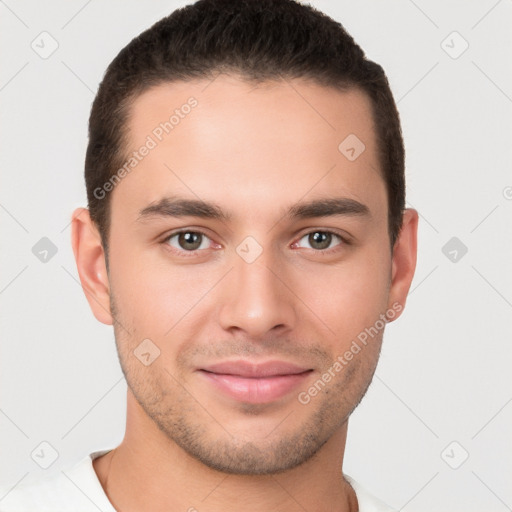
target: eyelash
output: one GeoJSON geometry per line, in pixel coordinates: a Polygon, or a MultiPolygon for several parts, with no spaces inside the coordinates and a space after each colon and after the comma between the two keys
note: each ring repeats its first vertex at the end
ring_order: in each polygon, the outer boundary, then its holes
{"type": "MultiPolygon", "coordinates": [[[[169,245],[169,241],[182,233],[194,233],[205,237],[210,240],[211,240],[207,233],[199,229],[182,229],[166,236],[160,243],[164,245],[172,252],[176,254],[177,252],[180,256],[189,257],[197,257],[199,253],[206,249],[197,249],[189,251],[182,249],[178,249],[169,245]]],[[[351,243],[349,239],[332,230],[324,229],[314,229],[301,235],[297,242],[293,242],[293,246],[305,237],[318,232],[332,235],[338,238],[340,242],[336,246],[325,249],[308,249],[320,255],[328,255],[339,250],[339,247],[343,245],[350,245],[351,243]]]]}
{"type": "Polygon", "coordinates": [[[324,249],[313,249],[305,248],[313,252],[317,255],[323,256],[327,256],[337,252],[341,249],[341,246],[350,245],[350,242],[347,237],[342,236],[342,235],[335,231],[326,229],[313,229],[301,235],[297,242],[295,242],[291,245],[294,245],[299,242],[304,238],[314,233],[320,233],[329,234],[338,239],[340,242],[333,247],[331,247],[324,249]]]}

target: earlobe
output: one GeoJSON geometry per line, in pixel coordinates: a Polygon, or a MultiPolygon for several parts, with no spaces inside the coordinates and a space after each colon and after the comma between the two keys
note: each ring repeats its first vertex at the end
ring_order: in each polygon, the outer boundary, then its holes
{"type": "Polygon", "coordinates": [[[108,325],[113,324],[110,308],[110,288],[106,266],[105,255],[98,230],[89,215],[89,210],[82,208],[77,208],[72,214],[72,246],[81,283],[83,289],[92,311],[97,320],[108,325]]]}
{"type": "Polygon", "coordinates": [[[400,233],[393,250],[391,284],[389,296],[388,307],[397,310],[400,305],[399,314],[392,319],[398,318],[403,310],[414,274],[416,266],[417,252],[417,242],[418,214],[416,210],[412,209],[406,209],[403,215],[403,221],[400,233]]]}

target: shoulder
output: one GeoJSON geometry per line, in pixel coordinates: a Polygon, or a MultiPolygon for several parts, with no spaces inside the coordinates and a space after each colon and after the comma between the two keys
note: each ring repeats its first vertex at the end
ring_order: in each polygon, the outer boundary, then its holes
{"type": "Polygon", "coordinates": [[[71,468],[62,470],[49,476],[44,476],[25,483],[23,480],[12,488],[0,487],[0,512],[89,512],[101,510],[105,512],[116,512],[104,492],[93,468],[92,461],[100,452],[96,452],[85,457],[71,468]]]}
{"type": "Polygon", "coordinates": [[[391,508],[383,502],[371,494],[362,486],[352,478],[345,474],[344,476],[351,486],[355,492],[357,497],[359,508],[359,512],[397,512],[391,508]]]}

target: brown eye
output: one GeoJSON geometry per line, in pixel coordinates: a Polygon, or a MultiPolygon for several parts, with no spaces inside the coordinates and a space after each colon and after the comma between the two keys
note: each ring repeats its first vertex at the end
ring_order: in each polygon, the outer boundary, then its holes
{"type": "Polygon", "coordinates": [[[328,231],[314,231],[307,234],[300,239],[299,244],[301,244],[305,239],[310,248],[319,251],[327,249],[340,244],[333,244],[337,239],[339,243],[344,241],[339,235],[328,231]]]}
{"type": "Polygon", "coordinates": [[[332,240],[332,236],[330,233],[322,232],[315,232],[308,235],[308,241],[314,249],[325,249],[329,247],[332,240]]]}
{"type": "Polygon", "coordinates": [[[191,231],[185,231],[177,233],[170,236],[167,241],[171,246],[179,250],[192,251],[202,249],[207,249],[209,246],[208,241],[210,240],[203,233],[191,231]]]}

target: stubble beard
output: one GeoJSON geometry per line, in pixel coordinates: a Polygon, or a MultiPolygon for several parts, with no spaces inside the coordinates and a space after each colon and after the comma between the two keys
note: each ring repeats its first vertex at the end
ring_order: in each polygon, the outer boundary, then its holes
{"type": "MultiPolygon", "coordinates": [[[[184,380],[175,377],[159,364],[145,367],[133,355],[134,343],[129,334],[114,323],[115,337],[120,364],[130,390],[145,413],[165,436],[188,454],[209,468],[228,474],[245,475],[268,475],[277,474],[297,467],[312,459],[335,433],[344,426],[352,412],[364,396],[371,382],[376,364],[363,364],[363,360],[355,360],[307,405],[296,402],[288,412],[283,411],[283,418],[277,421],[274,429],[267,436],[256,439],[247,435],[235,435],[230,432],[230,425],[206,410],[199,397],[194,397],[183,384],[184,380]],[[311,413],[299,423],[294,420],[294,412],[303,413],[304,408],[311,408],[311,413]]],[[[242,413],[251,421],[257,422],[258,414],[263,414],[265,409],[251,404],[244,404],[242,413]]],[[[111,297],[112,312],[119,320],[119,314],[111,297]]]]}

